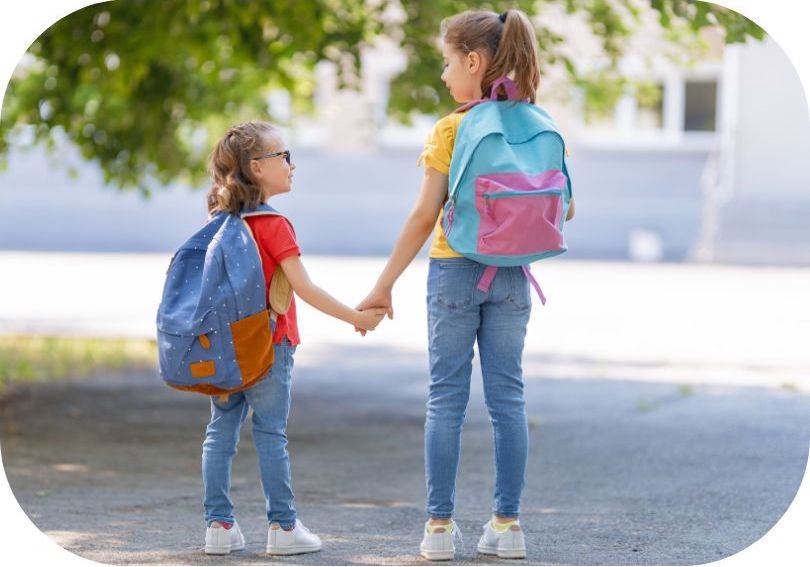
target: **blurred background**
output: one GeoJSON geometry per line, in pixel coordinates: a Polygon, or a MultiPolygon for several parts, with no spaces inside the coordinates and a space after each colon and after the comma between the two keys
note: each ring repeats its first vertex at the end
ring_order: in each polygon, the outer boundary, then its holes
{"type": "MultiPolygon", "coordinates": [[[[0,223],[0,250],[112,252],[171,252],[204,218],[205,157],[229,124],[245,119],[265,119],[284,126],[298,167],[294,194],[280,198],[276,204],[293,219],[306,254],[380,256],[388,253],[417,191],[421,173],[414,163],[429,129],[453,104],[439,78],[442,66],[437,48],[439,21],[462,6],[490,8],[485,2],[364,2],[242,3],[175,1],[176,6],[143,19],[144,2],[98,3],[59,21],[34,44],[19,65],[4,98],[1,146],[6,167],[0,176],[5,208],[15,212],[0,223]],[[351,230],[343,229],[333,218],[350,219],[351,230]]],[[[642,261],[709,262],[801,266],[810,260],[808,174],[802,164],[810,146],[806,99],[794,69],[778,45],[745,17],[711,3],[622,1],[591,2],[561,1],[513,2],[531,14],[537,26],[543,76],[538,102],[552,113],[566,137],[580,213],[568,229],[569,258],[642,261]]]]}
{"type": "MultiPolygon", "coordinates": [[[[550,110],[567,140],[578,217],[567,226],[568,254],[535,267],[554,298],[529,330],[537,334],[528,347],[545,355],[549,370],[561,358],[561,374],[626,373],[629,365],[687,368],[692,380],[711,379],[723,365],[726,374],[799,385],[810,361],[798,342],[810,327],[803,303],[810,249],[808,172],[804,166],[810,143],[807,103],[799,79],[784,52],[759,26],[738,13],[711,3],[678,0],[522,1],[499,5],[454,1],[312,0],[296,3],[172,0],[163,11],[149,11],[147,2],[98,3],[66,16],[43,33],[22,58],[6,90],[0,124],[1,186],[5,214],[0,230],[3,272],[16,275],[1,282],[0,333],[7,335],[65,335],[152,338],[164,267],[172,252],[205,221],[206,159],[215,142],[231,124],[248,119],[270,120],[284,129],[297,166],[293,192],[273,201],[293,222],[309,267],[327,289],[347,289],[340,299],[357,303],[375,280],[417,194],[422,173],[415,161],[435,120],[455,108],[441,80],[440,22],[463,8],[523,8],[536,26],[542,75],[538,103],[550,110]],[[710,364],[713,370],[694,374],[693,366],[710,364]]],[[[403,309],[398,325],[384,326],[371,340],[424,352],[423,310],[403,309]]],[[[302,307],[303,331],[318,344],[355,340],[341,325],[302,307]]],[[[413,267],[413,284],[399,286],[400,305],[422,305],[425,250],[413,267]]],[[[634,375],[656,378],[646,367],[635,367],[634,375]]]]}

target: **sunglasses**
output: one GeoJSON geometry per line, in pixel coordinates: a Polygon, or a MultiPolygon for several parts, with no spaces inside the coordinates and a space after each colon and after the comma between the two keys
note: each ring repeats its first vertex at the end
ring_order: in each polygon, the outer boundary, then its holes
{"type": "Polygon", "coordinates": [[[290,164],[291,162],[291,154],[290,150],[284,150],[284,151],[266,154],[256,157],[250,159],[255,160],[260,160],[267,159],[279,156],[283,156],[287,163],[290,164]]]}

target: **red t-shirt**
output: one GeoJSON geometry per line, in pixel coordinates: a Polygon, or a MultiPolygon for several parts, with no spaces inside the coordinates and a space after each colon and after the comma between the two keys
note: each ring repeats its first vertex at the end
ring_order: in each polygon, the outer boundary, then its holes
{"type": "MultiPolygon", "coordinates": [[[[272,275],[283,260],[291,256],[301,254],[292,226],[286,218],[273,215],[259,215],[246,217],[259,249],[266,284],[265,297],[269,291],[272,275]]],[[[300,339],[297,325],[295,297],[293,296],[290,308],[285,315],[278,315],[273,340],[274,344],[280,344],[286,335],[293,346],[300,344],[300,339]]]]}

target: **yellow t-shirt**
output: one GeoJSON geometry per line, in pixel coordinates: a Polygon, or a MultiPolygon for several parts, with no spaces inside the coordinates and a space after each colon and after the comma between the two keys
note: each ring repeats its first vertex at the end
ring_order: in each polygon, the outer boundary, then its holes
{"type": "MultiPolygon", "coordinates": [[[[440,119],[435,125],[433,130],[428,136],[425,144],[425,148],[418,160],[418,165],[424,164],[448,176],[456,135],[460,122],[466,113],[454,112],[440,119]]],[[[442,226],[443,209],[439,215],[429,253],[430,258],[458,258],[463,257],[451,249],[447,242],[442,226]]]]}

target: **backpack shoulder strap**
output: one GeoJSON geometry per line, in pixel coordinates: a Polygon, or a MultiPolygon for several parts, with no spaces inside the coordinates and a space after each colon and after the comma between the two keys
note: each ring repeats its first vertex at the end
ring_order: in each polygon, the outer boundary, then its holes
{"type": "MultiPolygon", "coordinates": [[[[278,315],[286,314],[291,304],[292,298],[292,289],[283,271],[278,265],[272,274],[270,289],[268,290],[267,305],[270,315],[271,320],[276,321],[278,315]]],[[[253,241],[258,253],[259,247],[252,230],[246,219],[247,217],[262,216],[276,216],[281,217],[287,220],[279,211],[266,204],[262,203],[257,207],[253,209],[245,209],[240,212],[240,216],[248,233],[253,241]]]]}
{"type": "Polygon", "coordinates": [[[460,113],[465,112],[470,109],[485,101],[485,99],[481,99],[477,100],[474,100],[464,104],[464,105],[460,106],[453,111],[453,113],[460,113]]]}
{"type": "Polygon", "coordinates": [[[464,172],[475,150],[483,138],[498,129],[499,116],[491,104],[480,104],[490,101],[483,100],[470,103],[469,111],[470,115],[460,122],[455,139],[453,153],[451,160],[449,175],[448,198],[454,200],[457,189],[464,172]]]}
{"type": "Polygon", "coordinates": [[[241,210],[239,214],[241,218],[245,218],[251,216],[273,215],[278,216],[283,216],[281,213],[269,205],[262,203],[254,208],[246,208],[241,210]]]}

